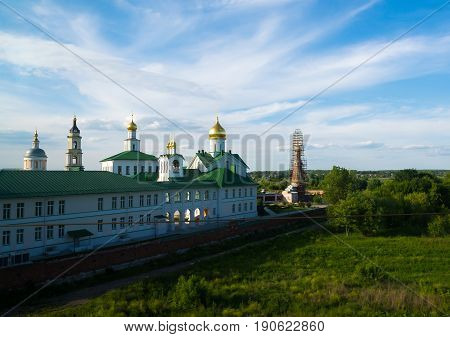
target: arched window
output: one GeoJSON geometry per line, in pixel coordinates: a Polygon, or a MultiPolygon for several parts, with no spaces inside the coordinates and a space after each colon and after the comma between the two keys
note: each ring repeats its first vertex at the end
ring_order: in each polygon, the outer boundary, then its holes
{"type": "Polygon", "coordinates": [[[200,200],[200,192],[197,190],[195,193],[195,200],[200,200]]]}
{"type": "Polygon", "coordinates": [[[172,164],[173,168],[174,173],[175,172],[179,172],[180,164],[178,160],[174,160],[172,164]]]}
{"type": "Polygon", "coordinates": [[[78,157],[74,156],[72,158],[72,164],[75,165],[77,164],[77,158],[78,157]]]}
{"type": "Polygon", "coordinates": [[[73,141],[73,149],[77,149],[78,147],[77,141],[73,141]]]}

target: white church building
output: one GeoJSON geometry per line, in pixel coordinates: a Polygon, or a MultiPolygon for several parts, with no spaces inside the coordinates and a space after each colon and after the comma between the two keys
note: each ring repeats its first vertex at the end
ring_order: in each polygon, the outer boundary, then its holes
{"type": "Polygon", "coordinates": [[[23,170],[0,170],[0,268],[50,257],[63,255],[107,245],[117,245],[174,234],[210,228],[226,219],[251,218],[257,215],[256,201],[257,185],[247,175],[248,167],[239,155],[226,150],[226,132],[217,119],[214,125],[209,131],[210,146],[209,151],[198,151],[190,163],[186,163],[182,154],[178,153],[175,141],[171,138],[166,147],[166,153],[158,156],[141,152],[136,123],[133,118],[127,128],[127,137],[124,141],[124,151],[120,153],[101,160],[101,171],[86,171],[82,164],[82,137],[75,117],[67,138],[68,142],[64,171],[47,171],[47,154],[40,148],[37,131],[34,136],[32,148],[25,153],[23,170]]]}

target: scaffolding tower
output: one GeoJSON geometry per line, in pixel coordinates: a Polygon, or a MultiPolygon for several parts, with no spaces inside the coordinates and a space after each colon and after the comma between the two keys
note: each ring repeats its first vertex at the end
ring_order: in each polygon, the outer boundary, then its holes
{"type": "Polygon", "coordinates": [[[305,192],[306,182],[306,166],[307,168],[306,159],[304,153],[304,140],[303,135],[300,129],[296,129],[292,135],[291,142],[291,155],[290,170],[291,186],[296,187],[299,194],[299,196],[304,196],[305,192]]]}

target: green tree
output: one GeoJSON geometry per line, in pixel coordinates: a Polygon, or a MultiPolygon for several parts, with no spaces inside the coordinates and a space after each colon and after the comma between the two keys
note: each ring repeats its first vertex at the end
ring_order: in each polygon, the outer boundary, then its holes
{"type": "Polygon", "coordinates": [[[333,166],[332,170],[325,176],[322,182],[321,186],[323,189],[325,194],[324,197],[327,202],[331,204],[334,204],[341,200],[345,199],[352,191],[356,191],[361,189],[364,185],[361,180],[357,178],[355,171],[350,171],[344,168],[333,166]]]}

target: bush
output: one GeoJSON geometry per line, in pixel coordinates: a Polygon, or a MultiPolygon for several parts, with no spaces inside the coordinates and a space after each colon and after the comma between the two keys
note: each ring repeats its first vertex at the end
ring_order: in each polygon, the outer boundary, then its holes
{"type": "Polygon", "coordinates": [[[207,292],[207,283],[205,279],[196,275],[192,275],[187,279],[183,276],[179,277],[174,290],[172,294],[172,300],[174,305],[176,309],[186,310],[195,308],[201,305],[205,305],[207,292]]]}
{"type": "Polygon", "coordinates": [[[450,229],[450,215],[445,215],[447,216],[437,216],[433,217],[431,221],[428,224],[428,231],[429,235],[435,237],[444,236],[448,234],[450,229]]]}
{"type": "Polygon", "coordinates": [[[356,269],[358,275],[363,278],[375,281],[382,281],[388,279],[388,275],[384,272],[382,268],[372,263],[366,263],[368,264],[358,265],[356,269]]]}

